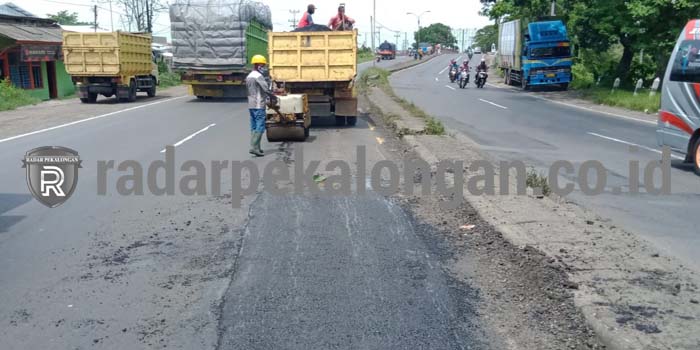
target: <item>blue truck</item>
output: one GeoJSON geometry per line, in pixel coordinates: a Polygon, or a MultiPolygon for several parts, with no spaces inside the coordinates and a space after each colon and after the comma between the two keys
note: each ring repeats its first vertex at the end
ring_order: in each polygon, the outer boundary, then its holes
{"type": "Polygon", "coordinates": [[[520,19],[503,23],[499,27],[499,40],[498,65],[503,71],[506,84],[520,86],[524,89],[528,89],[533,86],[556,86],[564,90],[568,89],[569,84],[572,80],[571,69],[572,65],[571,46],[564,23],[560,20],[532,22],[527,25],[527,32],[523,34],[523,29],[520,19]]]}

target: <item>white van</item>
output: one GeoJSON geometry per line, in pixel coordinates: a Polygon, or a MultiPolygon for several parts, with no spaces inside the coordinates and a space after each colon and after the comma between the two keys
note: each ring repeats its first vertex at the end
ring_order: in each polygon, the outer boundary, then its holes
{"type": "Polygon", "coordinates": [[[662,93],[661,108],[658,119],[657,138],[659,146],[669,146],[672,150],[686,155],[686,161],[694,164],[695,172],[700,176],[700,19],[689,21],[680,36],[671,57],[664,77],[662,93]]]}

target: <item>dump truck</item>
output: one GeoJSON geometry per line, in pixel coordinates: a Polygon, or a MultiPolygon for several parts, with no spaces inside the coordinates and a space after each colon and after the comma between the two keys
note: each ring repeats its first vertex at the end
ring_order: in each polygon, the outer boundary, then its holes
{"type": "Polygon", "coordinates": [[[380,45],[378,49],[378,52],[381,57],[381,59],[386,60],[390,60],[395,59],[396,55],[396,45],[387,41],[386,41],[380,45]]]}
{"type": "Polygon", "coordinates": [[[312,122],[320,118],[334,118],[336,125],[355,125],[357,121],[357,97],[354,85],[357,72],[357,30],[349,31],[322,31],[268,32],[268,48],[270,76],[274,83],[288,93],[308,95],[308,102],[312,122]]]}
{"type": "Polygon", "coordinates": [[[214,0],[200,1],[182,1],[172,4],[169,9],[170,13],[173,54],[173,69],[181,71],[181,82],[189,87],[189,93],[201,99],[218,97],[233,98],[241,98],[247,96],[245,79],[252,69],[250,59],[256,54],[267,55],[267,30],[272,28],[270,8],[260,2],[241,0],[214,0]]]}
{"type": "Polygon", "coordinates": [[[119,101],[135,102],[137,91],[146,92],[149,97],[155,97],[158,80],[158,69],[154,62],[151,47],[152,38],[150,34],[144,33],[116,32],[77,33],[73,32],[64,32],[62,47],[66,71],[72,76],[73,81],[76,85],[80,100],[84,103],[95,103],[99,94],[108,97],[116,96],[119,101]]]}
{"type": "Polygon", "coordinates": [[[527,25],[527,32],[523,33],[521,21],[516,20],[503,23],[499,26],[499,67],[504,72],[505,82],[510,85],[519,84],[524,90],[534,86],[556,85],[565,91],[572,79],[572,60],[570,44],[565,24],[561,20],[532,22],[527,25]]]}

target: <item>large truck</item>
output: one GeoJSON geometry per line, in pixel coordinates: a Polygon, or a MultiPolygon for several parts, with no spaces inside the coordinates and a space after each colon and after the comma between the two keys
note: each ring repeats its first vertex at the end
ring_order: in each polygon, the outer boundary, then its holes
{"type": "Polygon", "coordinates": [[[308,103],[312,120],[320,118],[335,118],[336,125],[355,125],[357,121],[357,98],[354,86],[357,69],[357,30],[350,31],[320,31],[268,32],[268,47],[270,75],[273,82],[290,94],[308,94],[308,103]]]}
{"type": "Polygon", "coordinates": [[[571,66],[572,62],[570,43],[564,23],[559,20],[550,21],[532,22],[527,25],[527,30],[524,34],[520,19],[504,23],[499,26],[499,68],[503,70],[506,84],[511,85],[519,84],[524,90],[534,86],[558,86],[564,90],[568,89],[569,84],[572,80],[571,66]]]}
{"type": "Polygon", "coordinates": [[[173,69],[181,72],[181,81],[188,86],[190,94],[202,99],[218,97],[233,98],[241,98],[246,96],[245,79],[252,69],[249,61],[256,54],[267,55],[267,30],[272,28],[270,8],[258,1],[236,0],[196,0],[174,2],[170,7],[170,13],[173,56],[173,69]]]}
{"type": "Polygon", "coordinates": [[[378,48],[378,53],[383,60],[391,60],[395,59],[396,55],[396,45],[387,41],[383,42],[378,48]]]}
{"type": "Polygon", "coordinates": [[[118,100],[132,102],[136,100],[136,95],[138,91],[146,92],[149,97],[155,97],[158,80],[158,69],[154,62],[151,47],[152,38],[149,34],[124,32],[111,32],[80,33],[72,32],[64,32],[62,47],[66,71],[71,75],[76,86],[80,100],[84,103],[95,103],[99,94],[108,97],[117,96],[118,100]]]}

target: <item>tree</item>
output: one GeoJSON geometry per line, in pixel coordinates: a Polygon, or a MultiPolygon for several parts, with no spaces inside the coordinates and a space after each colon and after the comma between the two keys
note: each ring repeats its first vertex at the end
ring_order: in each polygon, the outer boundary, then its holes
{"type": "Polygon", "coordinates": [[[490,50],[492,44],[498,43],[498,25],[488,25],[476,31],[474,38],[474,46],[480,47],[484,50],[490,50]]]}
{"type": "Polygon", "coordinates": [[[427,27],[421,28],[414,36],[416,42],[423,42],[433,44],[440,44],[444,47],[455,47],[457,43],[456,39],[452,33],[452,31],[450,27],[441,23],[434,23],[427,27]]]}
{"type": "Polygon", "coordinates": [[[89,25],[93,23],[79,21],[77,12],[69,12],[65,9],[54,14],[47,14],[48,18],[62,25],[89,25]]]}
{"type": "Polygon", "coordinates": [[[154,19],[156,13],[163,11],[167,9],[167,5],[158,0],[117,0],[123,7],[127,24],[130,29],[135,26],[137,31],[143,31],[152,32],[153,19],[154,19]]]}

